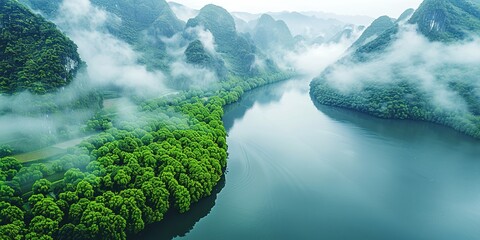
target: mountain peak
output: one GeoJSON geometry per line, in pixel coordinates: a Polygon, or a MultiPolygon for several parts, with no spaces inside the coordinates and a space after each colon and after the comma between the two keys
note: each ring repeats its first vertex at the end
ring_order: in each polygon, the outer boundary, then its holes
{"type": "Polygon", "coordinates": [[[253,38],[254,40],[260,48],[268,50],[278,47],[282,48],[293,47],[294,43],[293,37],[287,25],[284,21],[280,20],[276,20],[271,16],[267,14],[263,14],[258,21],[253,31],[253,38]]]}
{"type": "Polygon", "coordinates": [[[353,47],[357,48],[365,45],[372,41],[381,35],[382,33],[391,28],[395,25],[393,20],[388,16],[384,15],[374,20],[370,26],[366,29],[360,37],[352,46],[353,47]]]}
{"type": "Polygon", "coordinates": [[[396,23],[398,23],[406,21],[414,14],[415,10],[412,8],[408,8],[410,9],[405,10],[399,17],[396,21],[396,23]]]}
{"type": "Polygon", "coordinates": [[[480,1],[476,0],[425,0],[409,21],[408,23],[417,24],[420,32],[432,41],[440,41],[447,42],[466,39],[472,34],[480,34],[480,1]]]}

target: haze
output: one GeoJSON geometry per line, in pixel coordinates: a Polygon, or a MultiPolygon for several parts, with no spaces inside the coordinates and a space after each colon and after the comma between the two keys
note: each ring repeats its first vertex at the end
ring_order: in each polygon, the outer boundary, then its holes
{"type": "Polygon", "coordinates": [[[346,0],[328,1],[306,0],[295,0],[297,1],[285,0],[239,1],[235,0],[175,0],[174,2],[180,3],[193,8],[199,9],[209,3],[218,5],[223,7],[230,11],[238,11],[256,13],[283,11],[319,11],[350,15],[364,15],[372,17],[377,17],[383,15],[388,15],[392,17],[398,17],[406,8],[417,8],[420,4],[422,0],[392,0],[388,1],[384,0],[366,0],[360,1],[346,0]]]}

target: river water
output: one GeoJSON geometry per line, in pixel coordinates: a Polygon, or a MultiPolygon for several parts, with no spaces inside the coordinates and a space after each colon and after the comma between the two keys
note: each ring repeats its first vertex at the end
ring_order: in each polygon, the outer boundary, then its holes
{"type": "Polygon", "coordinates": [[[271,85],[249,92],[237,103],[226,108],[224,122],[229,134],[229,159],[227,172],[213,195],[197,204],[186,214],[169,213],[164,222],[148,227],[142,235],[143,239],[169,239],[174,238],[197,239],[404,239],[468,240],[480,239],[480,142],[442,126],[423,122],[384,120],[356,112],[313,104],[308,92],[308,80],[297,79],[271,85]]]}

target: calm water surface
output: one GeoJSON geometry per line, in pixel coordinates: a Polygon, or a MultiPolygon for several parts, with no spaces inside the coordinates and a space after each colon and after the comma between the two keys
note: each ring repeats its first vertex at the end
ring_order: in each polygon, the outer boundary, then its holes
{"type": "Polygon", "coordinates": [[[197,239],[410,239],[435,239],[439,240],[464,239],[480,239],[480,142],[444,127],[427,123],[407,121],[383,120],[355,112],[323,106],[315,105],[308,95],[308,80],[293,80],[268,86],[248,93],[240,102],[227,107],[224,121],[228,131],[229,157],[227,173],[212,196],[195,205],[190,213],[182,215],[170,212],[163,223],[151,226],[141,235],[145,239],[169,239],[174,238],[197,239]]]}

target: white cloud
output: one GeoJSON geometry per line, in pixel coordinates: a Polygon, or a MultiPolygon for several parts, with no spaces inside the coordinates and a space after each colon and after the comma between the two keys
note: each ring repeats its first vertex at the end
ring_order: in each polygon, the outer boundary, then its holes
{"type": "Polygon", "coordinates": [[[159,71],[148,71],[145,66],[138,63],[139,54],[132,49],[132,46],[108,33],[104,28],[107,21],[120,21],[118,18],[92,5],[89,0],[64,0],[61,6],[60,14],[56,21],[66,31],[68,35],[78,46],[78,50],[81,57],[88,65],[87,70],[93,85],[100,86],[117,86],[143,96],[157,96],[168,91],[164,84],[165,76],[159,71]]]}
{"type": "Polygon", "coordinates": [[[422,35],[418,34],[414,25],[404,25],[399,32],[398,39],[381,54],[369,61],[360,63],[356,62],[339,64],[334,65],[326,75],[326,79],[330,85],[345,93],[359,91],[367,84],[379,85],[404,81],[420,86],[423,91],[431,97],[431,103],[447,110],[467,111],[467,107],[461,97],[455,92],[451,91],[448,85],[449,81],[454,80],[458,82],[467,81],[475,86],[480,88],[480,80],[477,76],[480,72],[480,38],[472,41],[447,44],[436,42],[431,42],[422,35]]]}

